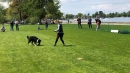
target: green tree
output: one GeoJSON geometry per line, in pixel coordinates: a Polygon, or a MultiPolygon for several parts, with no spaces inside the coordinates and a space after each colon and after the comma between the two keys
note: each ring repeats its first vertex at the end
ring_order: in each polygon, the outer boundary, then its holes
{"type": "Polygon", "coordinates": [[[48,0],[48,2],[46,4],[45,9],[48,15],[49,13],[52,17],[52,19],[54,19],[61,18],[63,15],[62,11],[61,13],[59,9],[60,7],[59,3],[61,3],[57,0],[53,1],[54,0],[48,0]]]}
{"type": "Polygon", "coordinates": [[[98,16],[100,14],[97,12],[94,13],[96,14],[92,14],[93,19],[94,18],[98,16]]]}
{"type": "Polygon", "coordinates": [[[88,16],[85,14],[83,14],[83,18],[86,19],[88,16]]]}
{"type": "Polygon", "coordinates": [[[74,17],[74,15],[72,14],[66,14],[66,19],[73,19],[74,17]]]}
{"type": "MultiPolygon", "coordinates": [[[[9,7],[7,13],[8,15],[15,16],[18,14],[19,14],[20,18],[20,20],[24,19],[28,17],[31,17],[29,18],[34,17],[38,17],[38,22],[42,23],[41,22],[41,19],[45,18],[46,15],[49,14],[53,16],[53,17],[57,17],[60,18],[58,17],[63,15],[62,14],[59,10],[60,6],[59,5],[59,0],[8,0],[9,4],[9,7]],[[56,15],[57,14],[59,15],[56,15]]],[[[5,1],[7,0],[3,0],[5,1]]],[[[15,18],[14,16],[13,18],[15,18]]]]}
{"type": "Polygon", "coordinates": [[[127,17],[127,13],[125,12],[123,12],[122,15],[123,17],[127,17]]]}
{"type": "Polygon", "coordinates": [[[58,17],[62,16],[62,14],[59,10],[60,6],[59,5],[59,1],[57,0],[25,0],[21,5],[20,3],[20,7],[21,9],[23,14],[28,15],[30,17],[38,17],[38,22],[41,23],[41,19],[44,19],[46,17],[47,19],[47,17],[51,18],[49,17],[56,18],[60,18],[58,17]]]}
{"type": "Polygon", "coordinates": [[[82,18],[83,14],[82,13],[78,13],[77,16],[82,18]]]}
{"type": "MultiPolygon", "coordinates": [[[[21,2],[22,4],[22,0],[8,0],[9,8],[8,8],[7,12],[7,16],[11,17],[11,19],[17,19],[22,20],[21,8],[19,6],[21,2]]],[[[7,0],[3,0],[6,1],[7,1],[7,0]]]]}
{"type": "Polygon", "coordinates": [[[4,23],[5,21],[5,13],[6,9],[4,9],[4,8],[0,3],[0,23],[4,23]]]}
{"type": "Polygon", "coordinates": [[[127,14],[128,17],[130,17],[130,11],[128,11],[127,14]]]}

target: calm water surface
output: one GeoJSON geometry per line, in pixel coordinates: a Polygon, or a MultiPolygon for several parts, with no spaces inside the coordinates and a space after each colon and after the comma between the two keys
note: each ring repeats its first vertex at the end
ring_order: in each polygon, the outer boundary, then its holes
{"type": "MultiPolygon", "coordinates": [[[[113,18],[109,18],[99,19],[103,22],[130,22],[130,17],[117,17],[113,18]]],[[[71,22],[77,22],[77,20],[75,19],[70,19],[69,21],[71,22]]],[[[82,19],[82,22],[87,22],[89,20],[85,19],[82,19]]],[[[63,22],[69,22],[67,21],[69,20],[63,20],[63,22]]],[[[92,22],[95,22],[95,19],[92,19],[92,22]]]]}

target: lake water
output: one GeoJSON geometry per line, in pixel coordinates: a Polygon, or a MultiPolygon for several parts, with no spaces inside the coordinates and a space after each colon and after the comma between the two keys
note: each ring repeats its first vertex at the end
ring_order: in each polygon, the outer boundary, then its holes
{"type": "MultiPolygon", "coordinates": [[[[103,22],[130,22],[130,17],[117,17],[113,18],[109,18],[99,19],[103,22]]],[[[77,22],[77,20],[75,19],[70,19],[69,21],[71,22],[77,22]]],[[[85,19],[82,19],[82,22],[87,22],[89,20],[85,19]]],[[[69,20],[63,20],[63,22],[69,22],[67,21],[69,20]]],[[[95,19],[92,19],[92,22],[95,22],[95,19]]]]}

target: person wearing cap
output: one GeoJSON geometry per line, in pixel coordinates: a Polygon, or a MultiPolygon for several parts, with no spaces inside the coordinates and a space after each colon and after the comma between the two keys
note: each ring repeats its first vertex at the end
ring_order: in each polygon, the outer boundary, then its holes
{"type": "Polygon", "coordinates": [[[57,24],[57,29],[53,31],[56,32],[57,32],[57,35],[54,45],[55,47],[57,43],[59,38],[60,38],[60,39],[63,44],[64,47],[65,45],[63,38],[64,34],[62,25],[62,21],[58,20],[56,21],[58,25],[57,24]]]}

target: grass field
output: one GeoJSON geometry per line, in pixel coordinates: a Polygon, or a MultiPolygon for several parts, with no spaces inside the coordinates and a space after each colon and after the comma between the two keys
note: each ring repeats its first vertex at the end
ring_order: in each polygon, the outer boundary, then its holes
{"type": "Polygon", "coordinates": [[[39,26],[38,25],[27,25],[21,26],[20,24],[20,31],[10,31],[9,26],[5,24],[6,32],[0,32],[0,73],[129,73],[130,71],[130,34],[121,34],[111,33],[110,30],[112,29],[125,30],[129,30],[130,32],[130,26],[116,25],[103,25],[101,26],[101,30],[97,31],[95,30],[96,26],[94,25],[92,29],[88,29],[88,25],[83,25],[83,29],[78,29],[77,25],[71,24],[69,25],[65,24],[67,25],[63,25],[64,31],[65,33],[64,38],[65,44],[68,46],[63,46],[60,40],[58,41],[57,46],[53,46],[56,37],[56,33],[52,31],[57,28],[57,25],[49,25],[49,27],[46,31],[44,28],[44,25],[39,25],[43,29],[41,30],[37,30],[35,29],[39,26]],[[27,45],[27,40],[26,36],[28,35],[34,35],[39,37],[42,41],[41,46],[27,45]]]}

